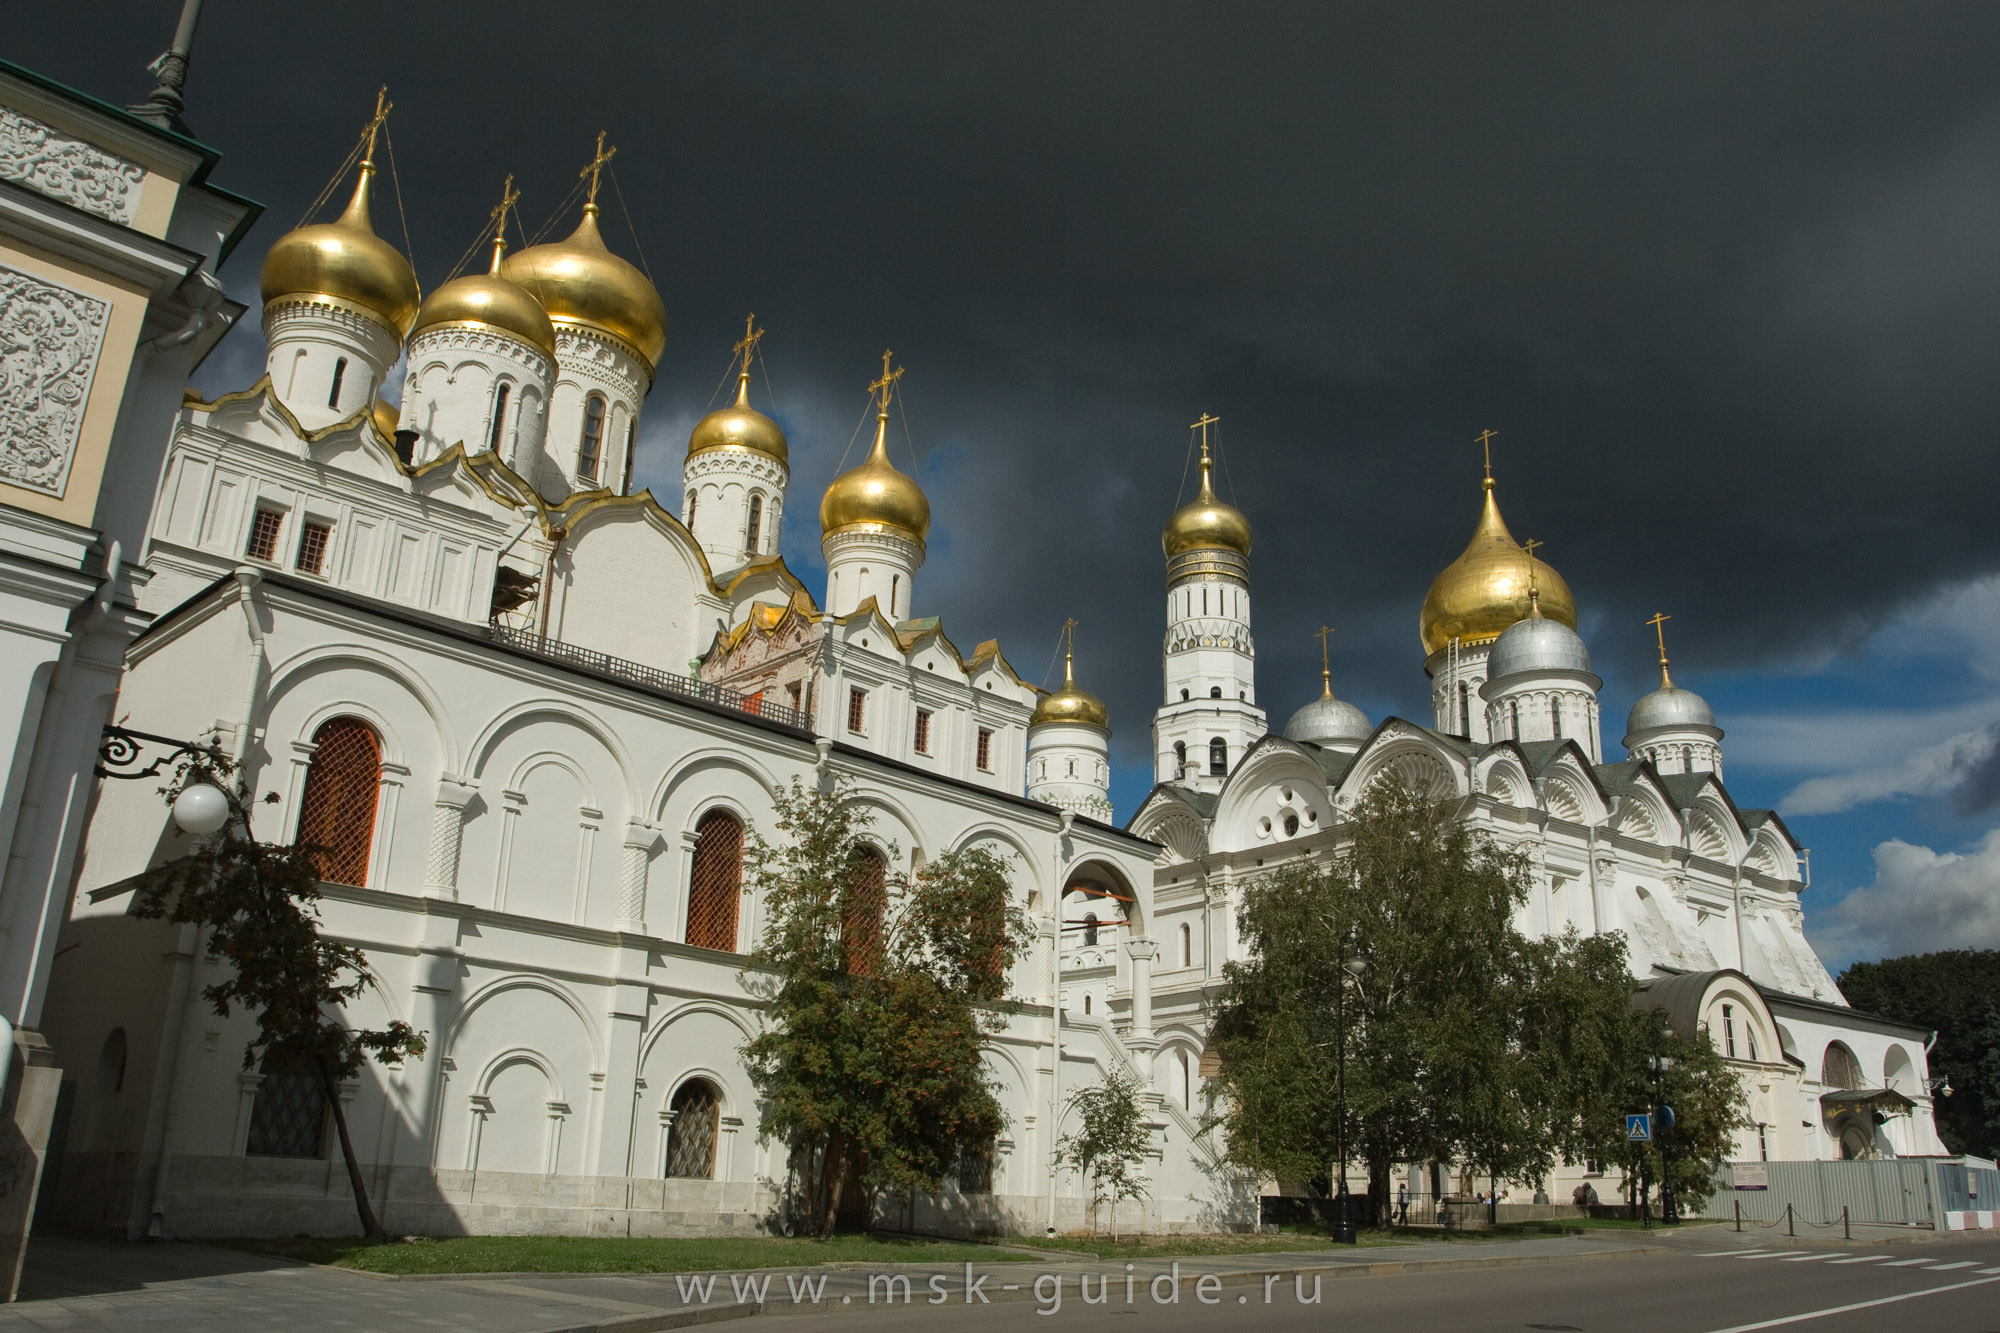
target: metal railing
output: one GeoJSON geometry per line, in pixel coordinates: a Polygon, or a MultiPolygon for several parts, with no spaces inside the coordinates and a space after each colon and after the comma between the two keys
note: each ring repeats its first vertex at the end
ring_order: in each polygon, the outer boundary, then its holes
{"type": "Polygon", "coordinates": [[[762,694],[748,695],[686,676],[531,633],[496,625],[488,627],[487,636],[492,642],[618,682],[637,685],[659,693],[722,707],[749,716],[758,717],[800,730],[810,730],[804,710],[770,702],[762,694]]]}

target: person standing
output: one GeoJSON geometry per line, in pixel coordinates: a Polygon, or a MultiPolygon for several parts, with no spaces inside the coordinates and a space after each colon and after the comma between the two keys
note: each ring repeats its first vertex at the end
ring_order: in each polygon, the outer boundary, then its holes
{"type": "Polygon", "coordinates": [[[1397,1226],[1408,1226],[1409,1194],[1407,1181],[1399,1184],[1397,1196],[1397,1226]]]}

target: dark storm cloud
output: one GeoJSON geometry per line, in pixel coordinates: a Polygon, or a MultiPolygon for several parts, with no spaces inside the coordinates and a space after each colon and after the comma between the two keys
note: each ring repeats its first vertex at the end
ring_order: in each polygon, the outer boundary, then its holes
{"type": "MultiPolygon", "coordinates": [[[[1024,674],[1040,676],[1061,619],[1081,619],[1084,675],[1111,703],[1123,758],[1137,757],[1157,691],[1162,602],[1157,534],[1184,470],[1187,421],[1219,413],[1232,493],[1255,524],[1260,689],[1277,725],[1317,684],[1313,626],[1336,624],[1336,686],[1376,711],[1424,708],[1415,615],[1431,576],[1467,538],[1478,478],[1475,432],[1495,427],[1502,504],[1517,537],[1538,536],[1577,592],[1591,646],[1616,684],[1641,685],[1650,611],[1670,609],[1685,675],[1799,660],[1858,640],[1890,606],[2000,563],[1993,507],[2000,322],[2000,7],[1967,6],[794,6],[253,4],[211,0],[190,86],[190,118],[227,156],[218,180],[272,204],[230,280],[247,295],[260,249],[298,216],[350,142],[378,81],[392,85],[397,163],[420,273],[434,283],[477,231],[505,171],[520,172],[532,224],[564,193],[600,125],[619,143],[618,180],[675,326],[649,409],[639,476],[672,504],[680,443],[710,394],[747,307],[758,310],[796,468],[786,549],[812,560],[814,504],[847,443],[882,346],[906,362],[909,422],[937,517],[920,599],[966,646],[997,633],[1024,674]]],[[[95,93],[134,100],[175,8],[163,0],[16,14],[9,56],[95,93]]],[[[632,253],[614,198],[613,244],[632,253]]]]}

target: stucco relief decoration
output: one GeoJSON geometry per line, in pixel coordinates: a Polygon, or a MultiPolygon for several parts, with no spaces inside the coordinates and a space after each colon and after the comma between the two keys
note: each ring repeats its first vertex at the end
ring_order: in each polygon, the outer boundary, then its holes
{"type": "Polygon", "coordinates": [[[129,226],[136,211],[140,188],[146,173],[144,167],[107,153],[91,144],[65,136],[48,125],[10,109],[0,108],[0,176],[94,215],[129,226]]]}
{"type": "Polygon", "coordinates": [[[0,265],[0,480],[58,497],[64,492],[110,310],[110,303],[59,287],[0,265]]]}

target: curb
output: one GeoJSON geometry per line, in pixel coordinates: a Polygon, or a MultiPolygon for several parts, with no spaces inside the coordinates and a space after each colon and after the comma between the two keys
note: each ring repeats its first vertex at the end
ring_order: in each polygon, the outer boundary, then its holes
{"type": "Polygon", "coordinates": [[[597,1322],[559,1325],[535,1330],[531,1333],[647,1333],[743,1319],[755,1316],[760,1312],[758,1306],[733,1303],[725,1306],[712,1306],[695,1309],[617,1317],[597,1322]]]}

